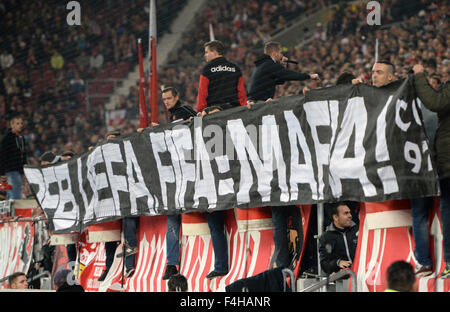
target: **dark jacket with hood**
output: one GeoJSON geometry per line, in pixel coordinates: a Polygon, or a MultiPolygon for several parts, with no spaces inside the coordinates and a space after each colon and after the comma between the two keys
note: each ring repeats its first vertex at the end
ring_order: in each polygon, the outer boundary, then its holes
{"type": "Polygon", "coordinates": [[[265,101],[269,98],[273,98],[275,94],[275,89],[277,84],[282,84],[288,81],[299,81],[309,79],[311,75],[290,70],[277,63],[268,55],[265,54],[255,62],[256,67],[252,73],[250,87],[248,95],[249,100],[257,101],[261,100],[265,101]]]}
{"type": "Polygon", "coordinates": [[[170,122],[173,122],[179,120],[187,120],[191,117],[195,117],[197,114],[194,109],[193,109],[188,105],[183,105],[179,100],[175,105],[175,106],[169,109],[170,117],[169,115],[170,122]]]}
{"type": "Polygon", "coordinates": [[[13,132],[9,131],[2,140],[0,144],[0,175],[4,175],[8,172],[17,171],[24,174],[23,167],[27,162],[27,158],[26,145],[25,140],[23,136],[19,136],[13,132]]]}
{"type": "Polygon", "coordinates": [[[352,221],[352,225],[342,230],[335,227],[334,223],[331,223],[327,228],[325,233],[320,236],[320,246],[319,250],[320,256],[320,264],[322,269],[328,274],[339,271],[341,269],[338,265],[340,260],[349,261],[353,261],[356,250],[358,238],[358,226],[352,221]]]}
{"type": "Polygon", "coordinates": [[[414,84],[417,95],[425,106],[426,107],[433,112],[437,113],[438,117],[438,127],[435,139],[435,145],[437,157],[437,167],[440,180],[441,179],[450,179],[450,83],[446,82],[439,91],[435,91],[428,83],[424,73],[414,75],[414,84]]]}

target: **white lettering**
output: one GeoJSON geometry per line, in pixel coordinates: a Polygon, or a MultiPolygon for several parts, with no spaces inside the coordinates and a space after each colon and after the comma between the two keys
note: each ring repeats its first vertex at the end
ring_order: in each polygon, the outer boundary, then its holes
{"type": "Polygon", "coordinates": [[[75,200],[72,190],[70,177],[67,163],[54,167],[54,171],[56,178],[58,182],[59,190],[59,202],[57,210],[56,210],[53,218],[55,228],[68,228],[74,225],[78,219],[79,211],[78,207],[75,200]]]}
{"type": "Polygon", "coordinates": [[[185,196],[188,181],[195,181],[195,164],[186,162],[186,152],[192,150],[193,146],[190,131],[187,126],[176,126],[172,132],[172,139],[178,155],[179,166],[180,166],[182,175],[180,181],[179,192],[177,192],[176,196],[178,207],[186,207],[185,203],[184,194],[185,196]]]}
{"type": "Polygon", "coordinates": [[[199,203],[199,198],[203,197],[207,199],[209,207],[208,208],[212,209],[216,207],[217,198],[216,191],[215,181],[210,162],[210,158],[203,140],[202,131],[202,127],[196,127],[194,130],[195,140],[197,148],[195,152],[196,166],[196,176],[195,183],[194,202],[193,207],[198,209],[199,203]]]}
{"type": "Polygon", "coordinates": [[[341,125],[340,130],[334,143],[330,160],[330,185],[334,197],[338,198],[342,196],[342,188],[341,179],[358,179],[362,186],[365,196],[369,197],[377,195],[375,186],[368,179],[366,170],[364,166],[365,151],[363,143],[367,121],[367,112],[365,108],[363,97],[355,97],[348,100],[341,125]],[[349,158],[344,156],[349,147],[350,139],[353,132],[355,133],[354,148],[354,158],[349,158]]]}
{"type": "Polygon", "coordinates": [[[159,174],[161,189],[161,193],[163,201],[163,205],[164,205],[163,209],[168,210],[168,200],[167,187],[166,183],[175,183],[175,178],[174,171],[172,166],[163,166],[161,161],[160,154],[168,151],[167,148],[164,133],[154,133],[150,132],[150,139],[152,143],[152,147],[154,156],[157,164],[159,174]]]}
{"type": "Polygon", "coordinates": [[[249,191],[253,181],[253,177],[249,160],[251,160],[257,176],[258,192],[261,196],[263,201],[270,201],[271,189],[270,182],[273,178],[272,163],[262,163],[255,147],[252,143],[250,138],[240,118],[235,120],[229,120],[227,124],[227,128],[233,141],[237,153],[241,168],[241,173],[240,188],[237,194],[237,200],[238,204],[241,204],[250,202],[250,196],[249,191]]]}
{"type": "Polygon", "coordinates": [[[405,110],[407,109],[407,105],[408,105],[405,101],[401,100],[398,100],[396,104],[395,120],[397,125],[402,131],[406,132],[408,129],[411,123],[412,122],[404,123],[403,120],[401,118],[400,113],[400,109],[405,110]]]}
{"type": "Polygon", "coordinates": [[[319,186],[318,188],[319,200],[324,199],[324,193],[323,166],[329,165],[330,143],[324,144],[320,143],[318,134],[317,129],[318,126],[330,126],[330,114],[327,101],[318,101],[316,102],[308,102],[304,104],[304,109],[306,113],[307,120],[310,125],[311,129],[311,134],[314,142],[317,159],[318,173],[318,182],[319,186]]]}
{"type": "Polygon", "coordinates": [[[68,25],[72,26],[75,25],[81,25],[81,7],[79,2],[77,1],[69,1],[71,2],[67,3],[66,9],[68,10],[72,10],[72,11],[68,13],[66,20],[68,25]]]}
{"type": "Polygon", "coordinates": [[[381,25],[381,7],[379,2],[377,1],[371,1],[367,3],[366,8],[366,9],[370,11],[367,16],[366,20],[368,25],[372,26],[375,25],[381,25]]]}
{"type": "Polygon", "coordinates": [[[290,179],[290,200],[298,200],[299,198],[298,184],[305,183],[310,185],[313,200],[317,200],[317,183],[315,179],[314,171],[312,161],[311,153],[307,144],[305,136],[303,132],[299,121],[294,114],[292,110],[284,112],[285,119],[287,124],[288,133],[290,144],[291,158],[290,162],[291,162],[290,168],[291,172],[290,179]],[[298,143],[304,155],[305,163],[300,165],[299,161],[299,154],[298,143]]]}
{"type": "Polygon", "coordinates": [[[114,201],[115,214],[120,216],[120,204],[119,191],[128,192],[128,188],[127,181],[126,177],[122,175],[115,175],[112,167],[112,163],[124,163],[122,158],[119,144],[109,143],[102,145],[102,151],[105,156],[106,170],[109,180],[111,187],[112,194],[114,201]]]}
{"type": "Polygon", "coordinates": [[[421,167],[422,157],[419,146],[415,143],[413,143],[408,141],[405,143],[404,152],[404,156],[406,161],[414,165],[414,167],[410,170],[414,173],[419,173],[421,167]],[[411,155],[411,152],[413,152],[413,155],[411,155]]]}
{"type": "Polygon", "coordinates": [[[143,176],[142,171],[137,161],[137,159],[130,141],[124,141],[124,149],[126,156],[127,175],[128,179],[130,196],[131,208],[131,213],[133,214],[137,213],[137,199],[140,198],[147,197],[147,206],[151,215],[155,215],[157,214],[155,210],[150,210],[151,209],[158,205],[158,201],[156,197],[154,198],[145,184],[143,176]],[[136,176],[136,181],[133,173],[134,172],[136,176]]]}
{"type": "Polygon", "coordinates": [[[225,71],[232,72],[236,72],[236,71],[235,67],[232,67],[221,65],[214,67],[211,68],[211,72],[218,72],[225,71]]]}

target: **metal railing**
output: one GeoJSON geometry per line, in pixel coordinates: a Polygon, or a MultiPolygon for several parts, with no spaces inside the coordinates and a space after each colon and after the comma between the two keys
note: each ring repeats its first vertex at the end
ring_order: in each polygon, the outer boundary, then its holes
{"type": "Polygon", "coordinates": [[[349,276],[352,278],[352,292],[357,292],[357,278],[356,274],[353,270],[349,269],[345,269],[336,273],[317,283],[306,288],[299,292],[312,292],[318,290],[324,286],[328,285],[330,283],[338,280],[342,278],[342,277],[349,276]]]}
{"type": "Polygon", "coordinates": [[[47,277],[51,278],[51,273],[49,271],[45,271],[43,272],[38,274],[32,277],[33,278],[29,278],[28,277],[27,282],[29,282],[33,281],[42,277],[47,277]]]}
{"type": "Polygon", "coordinates": [[[286,278],[289,274],[291,282],[291,291],[294,292],[296,291],[296,284],[293,272],[292,271],[292,270],[286,268],[282,270],[283,278],[283,291],[286,292],[287,286],[286,288],[287,283],[286,282],[286,278]]]}

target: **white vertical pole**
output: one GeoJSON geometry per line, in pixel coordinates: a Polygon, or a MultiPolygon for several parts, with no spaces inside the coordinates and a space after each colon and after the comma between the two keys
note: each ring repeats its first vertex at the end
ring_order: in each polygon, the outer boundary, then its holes
{"type": "Polygon", "coordinates": [[[214,41],[215,39],[213,28],[212,24],[210,22],[209,24],[209,29],[210,41],[214,41]]]}
{"type": "Polygon", "coordinates": [[[377,63],[379,58],[378,50],[379,48],[379,43],[378,38],[376,38],[375,45],[375,63],[377,63]]]}
{"type": "MultiPolygon", "coordinates": [[[[322,275],[322,271],[320,263],[319,240],[318,238],[322,235],[323,231],[324,213],[324,205],[322,202],[321,204],[317,204],[317,225],[318,229],[317,236],[317,255],[318,267],[318,271],[319,281],[321,281],[322,280],[321,275],[322,275]]],[[[325,288],[321,286],[320,291],[321,291],[325,288]]]]}

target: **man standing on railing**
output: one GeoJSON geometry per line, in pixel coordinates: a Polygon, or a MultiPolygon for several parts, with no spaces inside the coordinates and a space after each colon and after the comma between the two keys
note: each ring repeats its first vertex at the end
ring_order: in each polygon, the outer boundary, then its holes
{"type": "MultiPolygon", "coordinates": [[[[424,67],[418,63],[413,67],[414,75],[414,84],[417,95],[420,99],[425,107],[438,114],[438,127],[435,138],[435,144],[437,160],[437,166],[441,191],[440,202],[440,210],[443,234],[443,256],[446,263],[444,270],[441,274],[441,278],[450,278],[450,87],[447,81],[439,91],[434,90],[428,83],[424,71],[424,67]]],[[[428,218],[428,214],[431,207],[429,205],[418,208],[412,206],[412,209],[416,208],[416,212],[412,211],[414,238],[416,244],[415,253],[419,263],[416,267],[416,274],[426,268],[428,273],[432,273],[432,264],[428,246],[428,234],[427,230],[428,218]]]]}
{"type": "Polygon", "coordinates": [[[239,67],[235,64],[225,59],[224,54],[224,45],[219,41],[216,40],[205,43],[204,48],[204,56],[207,63],[204,67],[201,72],[198,90],[197,103],[197,110],[200,114],[206,107],[214,106],[218,106],[224,109],[246,105],[247,99],[242,73],[239,67]]]}
{"type": "MultiPolygon", "coordinates": [[[[242,73],[240,69],[237,65],[226,60],[224,56],[224,46],[222,42],[216,40],[204,43],[204,56],[207,63],[201,72],[197,100],[197,110],[199,116],[204,116],[213,112],[246,105],[247,99],[242,73]]],[[[228,252],[224,221],[225,215],[225,211],[213,211],[205,213],[208,224],[210,230],[215,259],[214,264],[214,270],[209,273],[205,278],[210,279],[227,275],[229,270],[228,261],[228,252]]]]}
{"type": "MultiPolygon", "coordinates": [[[[253,71],[251,78],[250,89],[248,97],[247,107],[250,109],[256,101],[268,101],[274,98],[276,89],[276,85],[283,84],[287,81],[300,81],[308,79],[319,79],[318,74],[314,73],[310,74],[293,71],[283,67],[289,59],[282,54],[282,45],[278,42],[267,42],[264,47],[264,54],[255,63],[256,67],[253,71]]],[[[300,209],[294,205],[289,206],[277,206],[271,207],[272,215],[272,221],[274,225],[273,238],[275,246],[274,257],[277,267],[288,267],[295,262],[290,259],[286,232],[287,228],[288,219],[292,218],[299,239],[299,243],[303,243],[303,229],[301,225],[300,209]]],[[[298,259],[299,253],[294,257],[298,259]]],[[[299,252],[301,254],[301,247],[299,252]]]]}
{"type": "MultiPolygon", "coordinates": [[[[180,266],[180,240],[179,242],[181,223],[181,214],[168,214],[167,217],[166,246],[166,268],[162,279],[167,280],[178,273],[177,265],[180,266]]],[[[188,120],[192,117],[195,117],[197,113],[188,105],[181,103],[178,91],[173,87],[169,86],[162,89],[162,100],[170,115],[169,118],[170,122],[174,122],[188,120]]]]}

